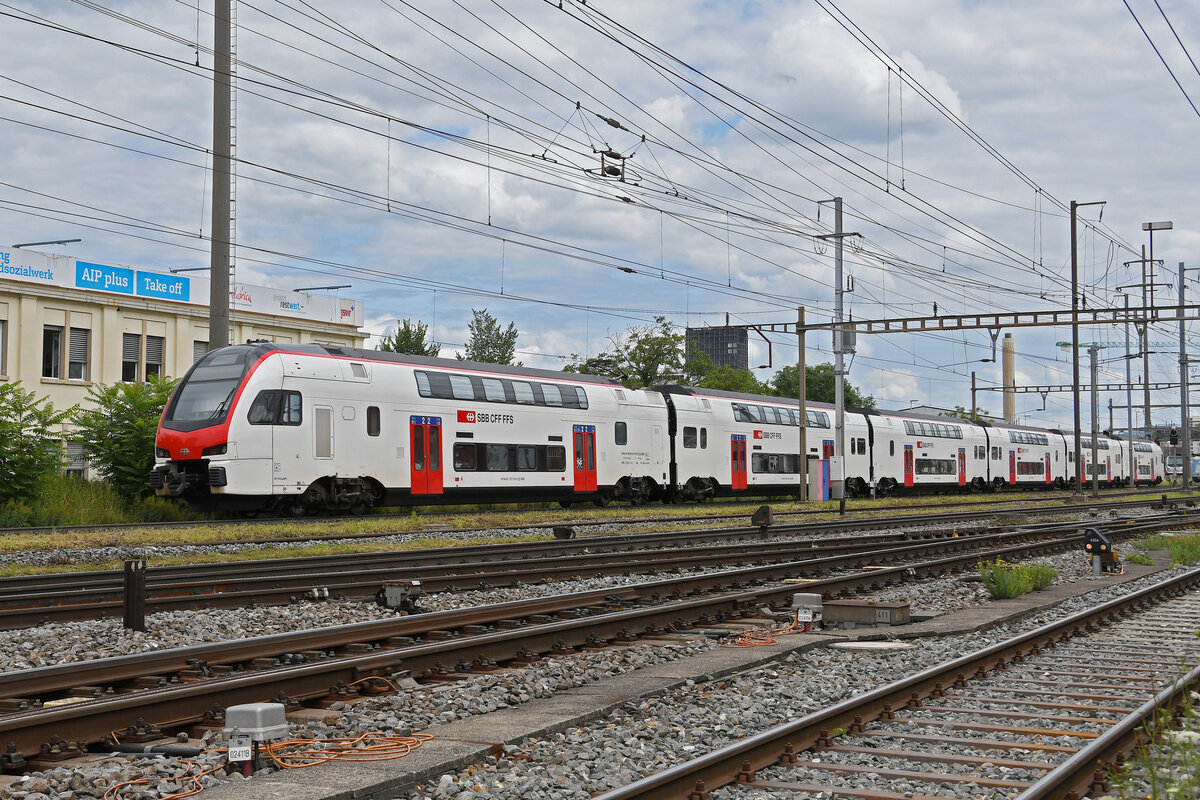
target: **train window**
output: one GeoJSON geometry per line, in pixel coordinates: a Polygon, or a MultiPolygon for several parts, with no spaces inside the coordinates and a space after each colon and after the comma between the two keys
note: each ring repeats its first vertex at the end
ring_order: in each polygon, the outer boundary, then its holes
{"type": "Polygon", "coordinates": [[[299,392],[283,390],[263,390],[256,397],[247,415],[248,422],[253,425],[284,425],[297,426],[301,424],[301,396],[299,392]]]}
{"type": "Polygon", "coordinates": [[[272,424],[276,421],[281,392],[275,390],[264,390],[257,395],[248,412],[248,421],[251,425],[272,424]]]}
{"type": "Polygon", "coordinates": [[[536,447],[529,445],[520,445],[515,448],[516,454],[516,467],[518,471],[532,471],[537,469],[536,447]]]}
{"type": "Polygon", "coordinates": [[[432,397],[432,392],[428,374],[419,370],[415,374],[419,395],[423,397],[432,397]]]}
{"type": "Polygon", "coordinates": [[[350,362],[352,377],[361,378],[367,378],[367,371],[365,365],[357,362],[350,362]]]}
{"type": "Polygon", "coordinates": [[[513,381],[512,385],[515,401],[519,404],[535,404],[536,401],[530,384],[523,381],[513,381]]]}
{"type": "Polygon", "coordinates": [[[588,409],[588,402],[586,393],[582,387],[574,387],[574,389],[579,409],[588,409]]]}
{"type": "Polygon", "coordinates": [[[489,471],[508,471],[509,467],[509,449],[507,445],[493,444],[488,444],[486,447],[486,469],[489,471]]]}
{"type": "Polygon", "coordinates": [[[475,444],[456,443],[453,449],[454,469],[457,471],[474,471],[476,468],[476,448],[475,444]]]}
{"type": "Polygon", "coordinates": [[[857,454],[857,446],[855,438],[850,438],[850,454],[852,455],[857,454]]]}
{"type": "Polygon", "coordinates": [[[763,421],[768,424],[780,424],[778,410],[769,406],[765,406],[763,409],[763,421]]]}
{"type": "Polygon", "coordinates": [[[491,378],[482,378],[482,386],[484,390],[484,395],[486,400],[492,402],[505,402],[506,398],[503,384],[499,379],[491,378]]]}
{"type": "Polygon", "coordinates": [[[754,405],[745,407],[748,415],[749,415],[751,422],[760,424],[764,422],[763,410],[761,406],[754,405]]]}
{"type": "Polygon", "coordinates": [[[697,448],[697,428],[688,426],[683,428],[683,448],[697,448]]]}
{"type": "Polygon", "coordinates": [[[735,402],[732,406],[734,414],[734,418],[736,422],[751,422],[746,406],[735,402]]]}
{"type": "Polygon", "coordinates": [[[453,398],[461,400],[475,400],[475,395],[474,388],[469,377],[462,375],[448,375],[453,398]]]}
{"type": "Polygon", "coordinates": [[[333,458],[333,409],[329,407],[316,407],[314,411],[315,421],[314,429],[315,443],[315,457],[319,459],[333,458]]]}
{"type": "Polygon", "coordinates": [[[830,428],[829,418],[826,413],[821,411],[807,410],[808,427],[813,427],[830,428]]]}
{"type": "Polygon", "coordinates": [[[917,458],[914,465],[916,474],[925,475],[957,475],[957,466],[954,459],[943,459],[917,458]]]}
{"type": "Polygon", "coordinates": [[[547,471],[564,471],[566,467],[566,462],[565,447],[561,446],[548,446],[546,450],[547,471]]]}
{"type": "Polygon", "coordinates": [[[368,436],[376,437],[380,435],[380,409],[376,406],[368,406],[366,418],[367,424],[367,430],[368,436]]]}
{"type": "Polygon", "coordinates": [[[627,423],[619,421],[614,424],[614,441],[616,445],[627,445],[627,423]]]}
{"type": "Polygon", "coordinates": [[[549,384],[541,384],[541,388],[544,399],[547,406],[557,407],[561,407],[563,403],[562,397],[560,389],[557,385],[549,384]]]}
{"type": "Polygon", "coordinates": [[[707,429],[703,427],[700,430],[700,449],[707,449],[707,429]]]}
{"type": "Polygon", "coordinates": [[[895,453],[895,441],[889,441],[889,455],[894,457],[895,453]]]}
{"type": "Polygon", "coordinates": [[[422,471],[425,469],[424,458],[425,453],[424,436],[425,426],[421,425],[414,425],[412,428],[412,469],[415,471],[422,471]]]}

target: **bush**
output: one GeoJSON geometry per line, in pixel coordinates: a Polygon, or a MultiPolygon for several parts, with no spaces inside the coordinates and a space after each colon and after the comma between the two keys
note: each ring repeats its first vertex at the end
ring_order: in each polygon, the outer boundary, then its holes
{"type": "Polygon", "coordinates": [[[1134,548],[1141,550],[1158,550],[1166,548],[1166,537],[1159,534],[1154,534],[1132,541],[1131,544],[1134,548]]]}
{"type": "Polygon", "coordinates": [[[147,383],[134,382],[95,386],[89,392],[87,409],[75,411],[74,421],[78,428],[74,438],[81,444],[90,464],[117,490],[121,497],[131,501],[149,494],[149,474],[154,465],[154,443],[158,424],[164,407],[177,381],[152,375],[147,383]]]}
{"type": "Polygon", "coordinates": [[[1154,566],[1156,563],[1154,559],[1141,553],[1131,553],[1126,557],[1126,561],[1130,563],[1150,566],[1154,566]]]}
{"type": "Polygon", "coordinates": [[[980,562],[977,566],[985,587],[993,599],[1006,599],[1016,597],[1031,591],[1043,589],[1052,584],[1058,573],[1051,565],[1039,563],[1031,563],[1012,565],[1002,560],[991,562],[980,562]]]}
{"type": "Polygon", "coordinates": [[[59,427],[71,412],[54,410],[48,399],[35,397],[33,393],[22,388],[19,381],[0,384],[0,505],[7,505],[13,501],[30,502],[37,494],[48,478],[63,466],[63,458],[59,427]]]}
{"type": "Polygon", "coordinates": [[[129,507],[129,515],[134,521],[151,523],[160,522],[174,522],[195,519],[197,515],[191,512],[186,503],[173,499],[151,496],[141,498],[129,507]]]}

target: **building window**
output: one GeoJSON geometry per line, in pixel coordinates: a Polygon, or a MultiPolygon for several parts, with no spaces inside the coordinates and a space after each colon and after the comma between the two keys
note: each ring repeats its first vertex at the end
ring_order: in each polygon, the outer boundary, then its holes
{"type": "Polygon", "coordinates": [[[193,341],[193,363],[201,359],[208,351],[208,341],[193,341]]]}
{"type": "Polygon", "coordinates": [[[68,379],[88,380],[89,340],[90,330],[71,327],[70,331],[68,361],[68,379]]]}
{"type": "Polygon", "coordinates": [[[7,375],[7,320],[0,320],[0,374],[7,375]]]}
{"type": "Polygon", "coordinates": [[[141,338],[139,334],[124,333],[122,340],[122,381],[130,382],[139,380],[139,368],[141,345],[141,338]]]}
{"type": "Polygon", "coordinates": [[[145,379],[148,380],[152,376],[163,376],[163,368],[164,337],[146,335],[146,342],[145,369],[145,379]]]}
{"type": "Polygon", "coordinates": [[[62,340],[62,326],[45,325],[43,335],[43,355],[42,378],[61,378],[62,340]]]}
{"type": "Polygon", "coordinates": [[[66,442],[65,447],[65,453],[66,457],[65,470],[66,475],[82,478],[84,477],[87,463],[84,453],[84,449],[82,444],[77,442],[66,442]]]}

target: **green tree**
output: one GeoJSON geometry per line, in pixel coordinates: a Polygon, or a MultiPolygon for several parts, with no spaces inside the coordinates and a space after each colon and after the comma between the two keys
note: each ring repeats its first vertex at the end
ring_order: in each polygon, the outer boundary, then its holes
{"type": "MultiPolygon", "coordinates": [[[[970,419],[974,418],[971,412],[961,405],[956,405],[953,411],[944,412],[943,416],[966,419],[970,419]]],[[[982,409],[977,406],[975,411],[976,417],[986,417],[990,414],[986,409],[982,409]]]]}
{"type": "Polygon", "coordinates": [[[632,327],[624,332],[609,337],[610,349],[593,358],[583,359],[577,354],[571,356],[564,371],[603,375],[620,380],[631,388],[642,388],[667,383],[697,383],[712,367],[711,361],[700,353],[690,360],[685,358],[685,335],[675,330],[665,317],[659,316],[652,324],[632,327]]]}
{"type": "Polygon", "coordinates": [[[89,407],[75,410],[74,419],[77,429],[72,438],[81,444],[90,463],[100,474],[127,501],[149,494],[148,476],[154,464],[154,443],[157,427],[166,403],[178,380],[152,376],[146,383],[132,382],[93,386],[88,394],[89,407]]]}
{"type": "Polygon", "coordinates": [[[521,366],[521,362],[513,362],[518,333],[515,323],[510,322],[507,328],[502,329],[494,316],[485,309],[479,310],[472,309],[473,319],[468,325],[469,337],[465,347],[465,353],[456,353],[456,358],[463,360],[521,366]]]}
{"type": "MultiPolygon", "coordinates": [[[[813,366],[806,366],[805,372],[806,386],[806,399],[819,402],[835,403],[835,378],[833,365],[827,363],[813,366]]],[[[769,382],[774,394],[784,397],[794,398],[798,396],[797,367],[788,366],[778,370],[769,382]]],[[[862,395],[858,389],[846,380],[844,384],[844,396],[845,406],[851,408],[875,408],[875,397],[862,395]]]]}
{"type": "Polygon", "coordinates": [[[70,417],[71,409],[55,411],[47,398],[39,398],[16,382],[0,384],[0,504],[16,500],[31,500],[44,480],[63,466],[60,425],[70,417]]]}
{"type": "Polygon", "coordinates": [[[398,326],[390,333],[385,334],[381,339],[377,349],[382,351],[425,356],[436,357],[440,352],[441,344],[432,341],[426,342],[426,338],[429,333],[429,329],[427,325],[419,321],[412,323],[408,318],[398,322],[398,326]]]}
{"type": "Polygon", "coordinates": [[[705,388],[756,394],[769,394],[769,388],[757,379],[749,369],[737,369],[725,366],[711,368],[704,377],[696,385],[705,388]]]}

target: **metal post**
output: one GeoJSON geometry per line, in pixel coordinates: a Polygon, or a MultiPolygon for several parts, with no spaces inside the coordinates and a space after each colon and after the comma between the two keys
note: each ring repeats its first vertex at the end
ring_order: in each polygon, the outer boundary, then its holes
{"type": "Polygon", "coordinates": [[[797,326],[798,342],[798,354],[797,369],[799,412],[800,416],[799,444],[800,454],[799,472],[801,484],[799,496],[802,502],[808,501],[807,432],[808,424],[806,398],[806,334],[804,329],[805,323],[805,312],[802,306],[798,308],[797,326]]]}
{"type": "MultiPolygon", "coordinates": [[[[1143,304],[1142,315],[1143,319],[1141,348],[1143,361],[1143,390],[1144,420],[1143,425],[1146,436],[1149,437],[1151,425],[1151,405],[1149,383],[1149,371],[1150,331],[1147,301],[1147,266],[1148,262],[1145,258],[1146,254],[1144,245],[1142,251],[1142,296],[1143,304]]],[[[1151,234],[1151,260],[1153,255],[1151,234]]],[[[1152,281],[1152,276],[1148,279],[1152,281]]]]}
{"type": "Polygon", "coordinates": [[[1126,404],[1128,440],[1130,444],[1131,459],[1132,459],[1133,437],[1132,387],[1131,378],[1131,360],[1129,332],[1129,296],[1125,294],[1125,338],[1126,354],[1125,358],[1126,364],[1126,384],[1127,400],[1126,404]]]}
{"type": "Polygon", "coordinates": [[[231,185],[231,34],[232,0],[215,0],[214,70],[213,75],[213,170],[209,318],[209,349],[213,350],[229,344],[230,205],[231,185]]]}
{"type": "Polygon", "coordinates": [[[126,560],[124,564],[124,627],[132,630],[145,631],[145,608],[146,562],[142,560],[126,560]]]}
{"type": "Polygon", "coordinates": [[[842,468],[839,478],[842,486],[839,499],[839,514],[845,514],[845,457],[846,453],[844,419],[844,364],[845,332],[841,327],[843,320],[843,227],[842,198],[837,196],[834,200],[835,212],[835,321],[834,335],[836,423],[835,421],[835,454],[839,457],[842,468]]]}
{"type": "Polygon", "coordinates": [[[1178,275],[1179,285],[1178,289],[1179,315],[1179,360],[1180,368],[1182,443],[1183,450],[1182,461],[1182,470],[1184,489],[1190,493],[1192,479],[1191,460],[1188,364],[1188,358],[1185,346],[1185,324],[1184,317],[1185,291],[1185,263],[1181,261],[1178,265],[1178,275]]]}
{"type": "Polygon", "coordinates": [[[1089,348],[1091,384],[1091,432],[1092,498],[1099,498],[1098,443],[1099,432],[1098,427],[1098,418],[1099,414],[1098,403],[1098,345],[1093,343],[1089,348]]]}
{"type": "Polygon", "coordinates": [[[977,391],[976,380],[976,372],[972,369],[971,376],[971,411],[970,416],[973,421],[977,421],[978,417],[976,412],[977,406],[976,395],[977,391]]]}
{"type": "Polygon", "coordinates": [[[1074,436],[1075,484],[1082,492],[1083,459],[1081,440],[1081,422],[1079,388],[1080,378],[1079,350],[1078,297],[1078,263],[1076,226],[1078,202],[1070,201],[1070,238],[1072,333],[1072,363],[1073,379],[1072,384],[1073,406],[1074,436]]]}

